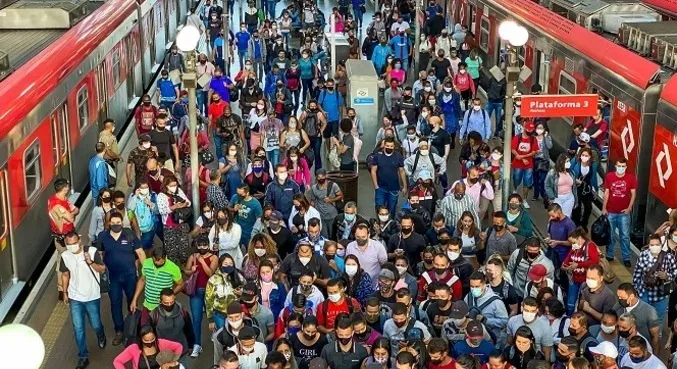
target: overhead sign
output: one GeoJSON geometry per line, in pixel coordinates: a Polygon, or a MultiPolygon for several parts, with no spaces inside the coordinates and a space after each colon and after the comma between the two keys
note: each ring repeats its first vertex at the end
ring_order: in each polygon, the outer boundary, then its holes
{"type": "Polygon", "coordinates": [[[520,112],[523,118],[534,117],[591,117],[597,114],[597,108],[598,96],[595,94],[582,94],[578,95],[523,95],[521,98],[522,103],[520,112]]]}

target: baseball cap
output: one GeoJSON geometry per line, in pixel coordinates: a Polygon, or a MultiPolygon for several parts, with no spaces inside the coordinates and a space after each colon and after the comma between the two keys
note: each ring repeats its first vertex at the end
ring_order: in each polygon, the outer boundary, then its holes
{"type": "Polygon", "coordinates": [[[378,278],[383,278],[393,280],[395,279],[395,277],[394,273],[390,270],[386,268],[382,268],[378,276],[378,278]]]}
{"type": "Polygon", "coordinates": [[[460,319],[465,318],[469,311],[469,308],[466,302],[462,300],[456,300],[452,305],[451,312],[449,316],[453,319],[460,319]]]}
{"type": "Polygon", "coordinates": [[[283,216],[281,212],[276,210],[274,211],[273,211],[269,217],[270,220],[279,221],[283,219],[283,216]]]}
{"type": "Polygon", "coordinates": [[[424,180],[429,180],[433,179],[432,175],[430,171],[426,169],[424,169],[419,172],[417,180],[418,179],[424,180]]]}
{"type": "Polygon", "coordinates": [[[315,176],[323,175],[327,175],[327,171],[323,168],[319,168],[321,169],[317,169],[315,173],[317,175],[315,176]]]}
{"type": "Polygon", "coordinates": [[[472,320],[467,324],[466,329],[466,334],[468,338],[483,338],[484,336],[484,331],[483,327],[481,323],[475,320],[472,320]]]}
{"type": "Polygon", "coordinates": [[[412,328],[406,331],[405,334],[405,340],[410,341],[422,340],[425,338],[421,329],[416,327],[412,327],[412,328]]]}
{"type": "Polygon", "coordinates": [[[235,301],[233,302],[232,302],[228,305],[226,313],[229,315],[232,314],[236,314],[244,312],[240,303],[236,301],[235,301]]]}
{"type": "Polygon", "coordinates": [[[147,142],[151,142],[151,138],[150,135],[146,134],[143,134],[139,136],[139,141],[140,143],[147,142]]]}
{"type": "Polygon", "coordinates": [[[258,295],[258,289],[255,283],[253,282],[248,282],[243,288],[241,296],[242,301],[250,301],[256,299],[258,295]]]}
{"type": "Polygon", "coordinates": [[[249,339],[256,338],[257,334],[254,328],[249,326],[244,326],[240,331],[238,335],[238,338],[242,340],[243,339],[249,339]]]}
{"type": "Polygon", "coordinates": [[[176,354],[170,350],[160,350],[156,356],[155,360],[157,364],[161,366],[168,363],[177,362],[181,356],[176,354]]]}
{"type": "Polygon", "coordinates": [[[529,132],[533,132],[535,129],[535,123],[531,120],[524,122],[524,127],[525,131],[529,132]]]}
{"type": "Polygon", "coordinates": [[[419,143],[419,150],[422,146],[429,147],[429,144],[427,140],[420,140],[419,143]]]}
{"type": "Polygon", "coordinates": [[[591,137],[590,136],[588,133],[584,132],[583,132],[578,136],[578,140],[582,142],[586,143],[590,142],[591,137]]]}
{"type": "Polygon", "coordinates": [[[601,355],[612,358],[612,359],[616,359],[618,355],[618,351],[614,344],[608,341],[604,341],[593,347],[590,347],[589,349],[591,353],[601,355]]]}
{"type": "Polygon", "coordinates": [[[546,276],[547,272],[546,267],[540,264],[536,264],[529,270],[528,274],[528,278],[533,281],[540,280],[546,276]]]}

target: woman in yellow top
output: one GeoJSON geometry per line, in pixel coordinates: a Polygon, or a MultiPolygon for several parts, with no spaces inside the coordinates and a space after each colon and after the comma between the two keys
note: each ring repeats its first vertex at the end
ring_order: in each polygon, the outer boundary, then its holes
{"type": "Polygon", "coordinates": [[[245,280],[240,271],[235,268],[234,264],[234,260],[229,254],[225,253],[219,257],[219,267],[213,275],[208,280],[205,293],[205,299],[206,313],[209,323],[209,327],[210,331],[214,332],[224,326],[227,317],[226,308],[230,303],[239,299],[245,280]]]}

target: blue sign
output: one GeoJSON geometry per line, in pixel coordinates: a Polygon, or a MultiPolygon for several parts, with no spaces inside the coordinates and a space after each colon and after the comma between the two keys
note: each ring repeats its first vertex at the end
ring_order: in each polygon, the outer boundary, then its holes
{"type": "Polygon", "coordinates": [[[354,98],[353,100],[353,104],[356,105],[373,105],[375,102],[373,97],[361,97],[357,98],[354,98]]]}

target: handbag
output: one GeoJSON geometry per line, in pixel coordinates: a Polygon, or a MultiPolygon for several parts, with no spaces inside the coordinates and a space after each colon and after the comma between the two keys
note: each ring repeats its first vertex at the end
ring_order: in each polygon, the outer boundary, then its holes
{"type": "MultiPolygon", "coordinates": [[[[196,285],[197,277],[197,271],[195,271],[186,279],[185,284],[185,291],[186,295],[190,296],[194,295],[197,289],[196,285]]],[[[197,264],[194,258],[192,266],[191,267],[197,264]]]]}
{"type": "Polygon", "coordinates": [[[658,256],[656,261],[649,270],[645,273],[644,278],[644,283],[646,287],[656,287],[661,284],[661,280],[656,276],[657,272],[661,269],[665,256],[665,252],[661,251],[658,256]]]}
{"type": "MultiPolygon", "coordinates": [[[[99,273],[99,277],[98,279],[91,265],[87,265],[92,275],[95,279],[100,288],[100,293],[104,294],[109,292],[110,288],[110,281],[107,270],[102,273],[99,273]]],[[[89,253],[93,260],[97,251],[96,248],[90,247],[87,252],[89,253]],[[90,253],[90,249],[93,249],[94,253],[90,253]]]]}
{"type": "MultiPolygon", "coordinates": [[[[177,208],[172,211],[172,216],[174,221],[179,224],[185,223],[191,218],[192,214],[192,207],[184,207],[182,208],[177,208]]],[[[173,203],[182,202],[186,202],[180,197],[174,194],[173,199],[173,203]]]]}

